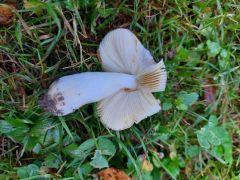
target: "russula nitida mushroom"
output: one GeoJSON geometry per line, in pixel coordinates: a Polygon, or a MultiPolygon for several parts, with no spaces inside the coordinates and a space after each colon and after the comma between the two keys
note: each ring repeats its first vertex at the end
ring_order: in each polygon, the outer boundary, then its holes
{"type": "Polygon", "coordinates": [[[98,101],[97,108],[102,123],[107,127],[114,130],[122,130],[131,127],[134,123],[138,123],[143,119],[156,113],[161,109],[159,100],[155,99],[152,92],[164,91],[166,84],[167,77],[163,61],[156,63],[148,50],[144,48],[144,47],[134,34],[129,30],[120,28],[109,32],[104,38],[100,44],[99,49],[99,55],[101,59],[103,69],[108,72],[88,72],[65,76],[53,82],[48,91],[43,97],[39,104],[46,110],[57,116],[62,116],[73,112],[77,109],[86,104],[98,101]]]}

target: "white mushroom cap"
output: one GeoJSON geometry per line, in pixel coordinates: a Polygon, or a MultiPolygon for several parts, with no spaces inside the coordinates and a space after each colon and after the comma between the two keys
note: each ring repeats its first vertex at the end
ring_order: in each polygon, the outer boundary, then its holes
{"type": "Polygon", "coordinates": [[[150,52],[146,49],[144,47],[134,34],[130,31],[126,29],[120,28],[109,32],[104,38],[100,44],[99,49],[100,56],[102,61],[102,66],[105,71],[114,72],[118,72],[122,73],[133,74],[135,75],[141,73],[145,68],[149,66],[149,64],[156,64],[154,61],[152,56],[150,52]]]}
{"type": "Polygon", "coordinates": [[[159,103],[161,102],[153,97],[152,92],[162,91],[165,89],[167,77],[163,60],[156,64],[148,50],[144,48],[141,43],[133,33],[126,29],[121,28],[112,31],[107,34],[102,41],[99,48],[99,52],[102,63],[103,69],[107,71],[125,73],[135,75],[138,80],[138,88],[134,91],[127,91],[123,89],[111,96],[106,98],[99,102],[98,109],[102,122],[108,127],[114,130],[122,130],[131,127],[134,123],[138,123],[143,119],[156,113],[161,110],[159,103]]]}
{"type": "Polygon", "coordinates": [[[115,130],[122,130],[126,129],[130,127],[135,123],[137,123],[149,116],[150,116],[158,112],[161,108],[159,104],[159,101],[155,99],[151,92],[144,92],[140,90],[134,91],[129,92],[121,90],[115,94],[103,100],[98,103],[98,113],[100,114],[102,123],[109,128],[115,130]]]}

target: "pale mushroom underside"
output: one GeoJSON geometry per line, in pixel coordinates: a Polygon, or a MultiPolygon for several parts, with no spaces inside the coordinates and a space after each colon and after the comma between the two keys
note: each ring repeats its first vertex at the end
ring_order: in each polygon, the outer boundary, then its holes
{"type": "Polygon", "coordinates": [[[148,50],[144,48],[141,43],[133,33],[126,29],[122,29],[120,28],[109,32],[104,38],[100,45],[99,50],[100,57],[102,61],[102,65],[104,70],[112,72],[117,72],[131,74],[136,76],[138,80],[138,85],[137,89],[131,91],[127,91],[123,89],[113,95],[102,100],[98,104],[98,112],[103,123],[109,128],[115,130],[122,130],[131,127],[134,123],[138,123],[143,119],[156,113],[161,110],[158,99],[157,101],[151,93],[165,90],[167,77],[163,61],[156,63],[148,50]]]}

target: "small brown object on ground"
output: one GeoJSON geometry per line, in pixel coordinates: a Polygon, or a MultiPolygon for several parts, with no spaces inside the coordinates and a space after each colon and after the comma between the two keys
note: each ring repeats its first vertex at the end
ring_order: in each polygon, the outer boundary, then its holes
{"type": "Polygon", "coordinates": [[[12,22],[14,18],[13,7],[6,4],[0,4],[0,26],[3,26],[8,25],[12,22]]]}
{"type": "Polygon", "coordinates": [[[210,79],[206,79],[204,82],[204,96],[205,104],[208,105],[214,102],[215,100],[216,92],[216,88],[213,84],[212,80],[210,79]]]}
{"type": "Polygon", "coordinates": [[[107,168],[97,173],[97,175],[99,179],[100,180],[134,180],[130,177],[124,172],[120,170],[113,168],[107,168]]]}
{"type": "Polygon", "coordinates": [[[153,170],[153,166],[150,161],[149,161],[145,159],[142,161],[142,169],[148,172],[151,172],[153,170]]]}

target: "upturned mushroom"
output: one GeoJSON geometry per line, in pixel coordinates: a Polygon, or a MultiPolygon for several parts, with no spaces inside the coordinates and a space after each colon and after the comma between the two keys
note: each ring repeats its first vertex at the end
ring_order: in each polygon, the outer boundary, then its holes
{"type": "Polygon", "coordinates": [[[123,130],[130,127],[135,123],[138,123],[142,120],[160,111],[160,101],[153,96],[152,92],[164,91],[166,84],[167,77],[163,61],[156,63],[148,50],[146,49],[132,32],[126,29],[119,28],[108,33],[101,42],[99,48],[99,55],[102,62],[102,67],[106,72],[88,72],[65,76],[53,82],[48,91],[43,97],[39,104],[46,110],[57,116],[63,116],[73,112],[82,106],[89,103],[98,102],[97,107],[101,122],[107,127],[114,130],[123,130]]]}

